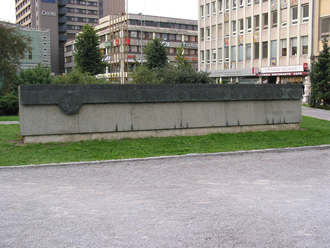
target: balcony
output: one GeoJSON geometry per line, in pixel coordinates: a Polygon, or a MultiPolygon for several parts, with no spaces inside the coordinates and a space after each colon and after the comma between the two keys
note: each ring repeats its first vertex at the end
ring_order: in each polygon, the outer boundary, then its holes
{"type": "Polygon", "coordinates": [[[61,24],[65,24],[67,21],[65,17],[59,17],[58,19],[58,23],[61,24]]]}
{"type": "Polygon", "coordinates": [[[67,0],[58,0],[58,5],[59,7],[63,7],[66,6],[67,2],[67,0]]]}
{"type": "Polygon", "coordinates": [[[67,36],[65,35],[59,35],[58,38],[59,36],[59,41],[62,42],[66,42],[67,40],[67,36]]]}
{"type": "Polygon", "coordinates": [[[67,12],[66,8],[62,8],[58,9],[58,15],[61,16],[68,14],[67,13],[67,12]]]}
{"type": "Polygon", "coordinates": [[[60,26],[59,25],[58,30],[59,33],[63,33],[67,32],[67,26],[60,26]]]}

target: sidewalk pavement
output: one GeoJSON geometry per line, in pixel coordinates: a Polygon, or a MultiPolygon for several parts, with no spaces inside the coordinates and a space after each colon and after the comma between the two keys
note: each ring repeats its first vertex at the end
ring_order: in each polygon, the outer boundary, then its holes
{"type": "Polygon", "coordinates": [[[330,121],[330,111],[328,110],[319,109],[315,108],[307,107],[302,106],[302,115],[316,118],[330,121]]]}

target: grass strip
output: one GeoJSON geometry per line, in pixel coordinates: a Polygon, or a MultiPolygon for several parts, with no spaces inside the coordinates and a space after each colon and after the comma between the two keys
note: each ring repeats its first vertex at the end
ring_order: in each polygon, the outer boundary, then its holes
{"type": "Polygon", "coordinates": [[[20,139],[19,132],[19,125],[15,124],[11,125],[0,125],[0,166],[6,166],[36,164],[50,163],[69,162],[88,161],[133,158],[139,158],[170,155],[177,155],[193,153],[208,153],[271,148],[278,148],[308,146],[330,144],[330,121],[322,120],[303,116],[303,120],[300,125],[302,130],[282,131],[253,132],[229,134],[220,133],[201,136],[154,138],[134,139],[112,140],[101,140],[85,141],[69,143],[58,143],[38,144],[20,145],[18,140],[20,139]]]}
{"type": "Polygon", "coordinates": [[[19,116],[0,116],[0,122],[3,121],[19,121],[19,116]]]}

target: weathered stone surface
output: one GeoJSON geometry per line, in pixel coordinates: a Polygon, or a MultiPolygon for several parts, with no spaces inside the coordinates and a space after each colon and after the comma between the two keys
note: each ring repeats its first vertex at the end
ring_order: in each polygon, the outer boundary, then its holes
{"type": "Polygon", "coordinates": [[[26,141],[30,140],[44,142],[40,137],[48,137],[46,141],[56,141],[61,136],[76,139],[93,138],[143,137],[169,135],[193,135],[210,133],[214,130],[221,131],[237,127],[237,130],[273,130],[271,126],[297,127],[301,119],[301,88],[294,85],[71,85],[67,86],[59,85],[38,86],[30,85],[22,85],[20,89],[20,123],[21,135],[25,137],[26,141]]]}
{"type": "Polygon", "coordinates": [[[23,105],[41,105],[58,104],[63,112],[67,114],[74,114],[78,112],[82,104],[93,103],[133,103],[168,102],[199,102],[222,101],[243,101],[266,100],[276,100],[281,99],[286,100],[301,99],[302,95],[301,86],[297,85],[212,85],[205,85],[200,84],[196,85],[20,85],[20,103],[23,105]]]}

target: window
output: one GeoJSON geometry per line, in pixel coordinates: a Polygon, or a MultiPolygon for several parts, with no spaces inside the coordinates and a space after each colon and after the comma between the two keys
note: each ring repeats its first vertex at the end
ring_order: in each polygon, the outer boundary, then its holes
{"type": "Polygon", "coordinates": [[[293,56],[297,55],[297,38],[291,38],[290,41],[291,55],[293,56]]]}
{"type": "Polygon", "coordinates": [[[188,42],[189,40],[189,36],[187,35],[184,36],[184,41],[188,42]]]}
{"type": "Polygon", "coordinates": [[[260,24],[259,20],[260,22],[259,17],[259,15],[255,15],[257,16],[254,16],[254,31],[259,31],[260,24]]]}
{"type": "Polygon", "coordinates": [[[251,0],[246,0],[247,2],[247,6],[250,6],[251,4],[251,0]]]}
{"type": "Polygon", "coordinates": [[[201,28],[200,31],[201,40],[203,41],[204,39],[204,28],[201,28]]]}
{"type": "Polygon", "coordinates": [[[207,26],[206,31],[207,40],[210,40],[210,34],[211,30],[210,32],[210,27],[208,27],[207,26]]]}
{"type": "Polygon", "coordinates": [[[271,40],[271,58],[276,58],[277,56],[277,40],[273,40],[272,42],[271,40]]]}
{"type": "Polygon", "coordinates": [[[166,40],[167,40],[168,36],[167,38],[167,34],[161,34],[161,39],[166,40]]]}
{"type": "Polygon", "coordinates": [[[264,42],[262,42],[262,58],[265,59],[263,58],[268,58],[268,41],[264,42]]]}
{"type": "Polygon", "coordinates": [[[226,11],[229,11],[229,0],[225,0],[226,2],[225,1],[226,5],[225,7],[226,11]]]}
{"type": "Polygon", "coordinates": [[[232,21],[232,34],[233,36],[236,35],[236,21],[232,21]]]}
{"type": "Polygon", "coordinates": [[[212,2],[212,14],[215,15],[216,15],[216,2],[212,2]]]}
{"type": "Polygon", "coordinates": [[[200,6],[200,12],[201,18],[204,18],[204,5],[200,6]]]}
{"type": "Polygon", "coordinates": [[[186,30],[187,28],[185,24],[181,24],[181,29],[186,30]]]}
{"type": "Polygon", "coordinates": [[[137,38],[138,36],[136,31],[130,31],[130,37],[133,38],[137,38]]]}
{"type": "Polygon", "coordinates": [[[180,25],[178,24],[174,24],[174,29],[180,29],[180,25]]]}
{"type": "Polygon", "coordinates": [[[178,41],[182,41],[182,35],[178,34],[176,36],[176,40],[178,41]]]}
{"type": "Polygon", "coordinates": [[[86,18],[80,17],[76,17],[76,21],[79,22],[86,22],[86,18]]]}
{"type": "Polygon", "coordinates": [[[206,14],[208,18],[210,15],[210,4],[206,4],[206,14]]]}
{"type": "Polygon", "coordinates": [[[246,44],[246,60],[251,60],[251,44],[246,44]]]}
{"type": "Polygon", "coordinates": [[[239,61],[242,61],[243,59],[243,45],[239,45],[238,47],[239,55],[238,53],[239,59],[238,57],[239,61]]]}
{"type": "Polygon", "coordinates": [[[218,59],[219,63],[222,63],[222,48],[218,48],[218,59]]]}
{"type": "MultiPolygon", "coordinates": [[[[97,6],[97,2],[87,2],[87,5],[90,6],[97,6]]],[[[101,6],[101,5],[100,4],[100,6],[101,6]]]]}
{"type": "Polygon", "coordinates": [[[303,36],[302,35],[301,40],[302,51],[301,54],[305,55],[303,54],[308,54],[308,36],[303,36]]]}
{"type": "Polygon", "coordinates": [[[263,22],[263,28],[264,30],[268,29],[268,13],[264,13],[262,16],[263,22]]]}
{"type": "Polygon", "coordinates": [[[176,39],[176,35],[174,34],[169,34],[169,40],[175,40],[176,39]]]}
{"type": "Polygon", "coordinates": [[[298,7],[296,6],[294,7],[292,7],[291,10],[291,21],[292,19],[291,24],[293,25],[297,24],[298,20],[298,7]]]}
{"type": "Polygon", "coordinates": [[[305,23],[303,22],[308,22],[309,20],[309,5],[307,4],[308,5],[303,5],[302,8],[302,22],[305,23]]]}
{"type": "Polygon", "coordinates": [[[70,16],[66,16],[67,21],[75,21],[75,17],[70,16]]]}
{"type": "MultiPolygon", "coordinates": [[[[76,13],[81,13],[85,14],[86,12],[86,10],[84,9],[76,9],[76,13]]],[[[97,12],[97,11],[96,10],[96,12],[97,12]]]]}
{"type": "Polygon", "coordinates": [[[85,5],[86,5],[86,2],[84,1],[76,0],[76,4],[85,5]]]}
{"type": "Polygon", "coordinates": [[[243,34],[244,32],[244,20],[243,19],[239,19],[239,28],[240,34],[243,34]]]}
{"type": "Polygon", "coordinates": [[[222,38],[222,24],[218,24],[218,38],[222,38]]]}
{"type": "Polygon", "coordinates": [[[252,27],[251,21],[251,17],[247,17],[249,18],[246,18],[247,29],[247,33],[251,33],[251,25],[252,27]]]}
{"type": "MultiPolygon", "coordinates": [[[[87,12],[88,14],[92,14],[97,15],[97,10],[88,10],[87,12]]],[[[86,13],[86,12],[87,11],[83,12],[86,13]]]]}
{"type": "Polygon", "coordinates": [[[260,2],[260,0],[254,0],[254,4],[259,4],[260,2]]]}
{"type": "Polygon", "coordinates": [[[272,28],[276,28],[277,26],[277,11],[273,11],[272,14],[272,28]]]}
{"type": "Polygon", "coordinates": [[[232,5],[234,11],[236,8],[236,0],[232,0],[232,5]]]}
{"type": "Polygon", "coordinates": [[[204,51],[201,51],[200,54],[201,59],[201,63],[204,63],[204,58],[205,60],[204,55],[204,51]]]}
{"type": "Polygon", "coordinates": [[[210,50],[206,50],[206,58],[208,65],[210,62],[210,50]]]}
{"type": "Polygon", "coordinates": [[[321,39],[326,39],[330,38],[330,17],[326,18],[321,19],[321,39]]]}
{"type": "Polygon", "coordinates": [[[212,25],[212,38],[213,40],[216,39],[216,25],[212,25]]]}
{"type": "Polygon", "coordinates": [[[219,13],[222,13],[223,7],[223,0],[218,0],[218,5],[219,13]]]}
{"type": "Polygon", "coordinates": [[[132,52],[138,52],[138,50],[137,46],[130,46],[131,53],[132,52]]]}
{"type": "Polygon", "coordinates": [[[216,49],[212,49],[212,62],[215,63],[216,63],[216,49]]]}
{"type": "Polygon", "coordinates": [[[244,6],[244,0],[239,0],[240,9],[241,8],[245,7],[244,6]]]}
{"type": "Polygon", "coordinates": [[[232,61],[236,61],[236,46],[232,46],[231,49],[231,57],[232,61]]]}
{"type": "Polygon", "coordinates": [[[229,61],[229,46],[228,46],[224,48],[225,56],[225,60],[228,61],[229,61]]]}
{"type": "Polygon", "coordinates": [[[255,43],[254,44],[254,59],[259,59],[259,42],[255,43]]]}

